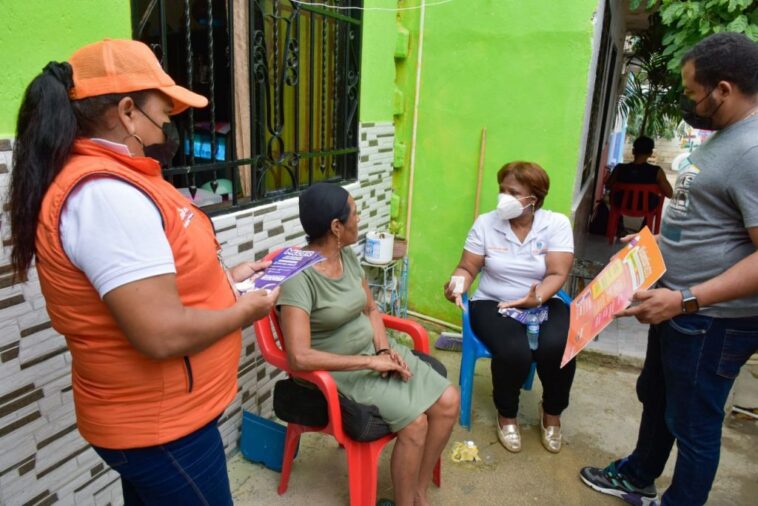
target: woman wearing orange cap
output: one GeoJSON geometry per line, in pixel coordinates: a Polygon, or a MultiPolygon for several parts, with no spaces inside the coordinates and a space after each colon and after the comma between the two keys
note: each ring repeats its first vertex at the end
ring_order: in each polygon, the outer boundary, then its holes
{"type": "Polygon", "coordinates": [[[108,464],[121,474],[125,504],[232,504],[224,452],[216,421],[237,392],[237,369],[241,345],[240,327],[268,313],[279,293],[256,292],[238,297],[229,280],[241,281],[266,265],[246,262],[226,272],[217,256],[219,248],[210,219],[162,178],[161,165],[169,162],[178,148],[178,135],[169,117],[191,107],[204,107],[208,100],[176,85],[144,43],[125,40],[104,40],[76,51],[67,63],[50,63],[28,86],[19,112],[11,187],[12,261],[16,280],[25,280],[34,258],[53,327],[65,337],[72,355],[72,380],[78,430],[108,464]]]}

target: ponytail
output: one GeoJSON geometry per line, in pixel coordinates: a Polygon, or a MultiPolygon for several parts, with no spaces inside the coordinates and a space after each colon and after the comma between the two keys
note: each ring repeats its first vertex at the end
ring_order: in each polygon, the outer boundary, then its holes
{"type": "Polygon", "coordinates": [[[13,167],[10,189],[10,213],[12,248],[11,259],[15,282],[25,282],[34,256],[37,222],[43,197],[56,176],[60,172],[69,156],[77,133],[77,119],[69,97],[69,91],[73,86],[72,67],[67,63],[50,62],[26,89],[18,115],[16,138],[13,151],[13,167]]]}
{"type": "Polygon", "coordinates": [[[15,282],[25,282],[35,254],[36,229],[42,200],[53,180],[63,168],[70,155],[74,141],[78,137],[92,136],[101,128],[107,111],[129,95],[139,107],[145,106],[151,90],[99,95],[72,101],[69,97],[69,91],[73,86],[73,71],[68,63],[50,62],[26,89],[18,115],[16,140],[13,152],[13,168],[10,190],[10,205],[12,250],[11,259],[15,282]]]}

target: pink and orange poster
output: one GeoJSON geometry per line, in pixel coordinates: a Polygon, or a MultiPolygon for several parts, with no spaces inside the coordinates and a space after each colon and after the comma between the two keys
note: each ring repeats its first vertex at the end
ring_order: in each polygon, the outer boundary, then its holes
{"type": "Polygon", "coordinates": [[[630,242],[611,258],[607,266],[585,288],[572,302],[571,307],[569,334],[561,365],[563,367],[584,348],[607,326],[613,321],[613,316],[624,309],[630,304],[632,296],[636,291],[650,288],[665,273],[666,268],[655,238],[648,228],[644,227],[642,231],[630,242]]]}

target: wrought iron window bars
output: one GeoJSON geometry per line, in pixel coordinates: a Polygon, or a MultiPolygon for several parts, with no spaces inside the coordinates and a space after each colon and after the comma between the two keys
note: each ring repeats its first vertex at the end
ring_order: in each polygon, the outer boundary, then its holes
{"type": "MultiPolygon", "coordinates": [[[[215,191],[218,178],[230,179],[232,189],[229,201],[209,209],[211,215],[228,212],[287,197],[320,180],[339,181],[356,179],[358,158],[358,126],[362,11],[358,9],[339,10],[283,0],[132,0],[133,37],[151,46],[165,68],[178,83],[209,97],[209,108],[182,113],[176,120],[182,139],[182,149],[163,175],[177,187],[188,187],[193,196],[199,184],[206,183],[215,191]]],[[[335,6],[362,6],[362,0],[329,0],[335,6]]]]}

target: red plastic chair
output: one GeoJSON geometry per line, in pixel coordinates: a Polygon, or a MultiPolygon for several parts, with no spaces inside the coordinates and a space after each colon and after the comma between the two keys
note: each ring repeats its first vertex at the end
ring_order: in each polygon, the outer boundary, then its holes
{"type": "MultiPolygon", "coordinates": [[[[351,506],[375,506],[378,469],[377,471],[379,457],[384,446],[394,438],[393,433],[371,442],[357,442],[348,437],[343,430],[341,413],[336,384],[328,371],[294,371],[290,369],[284,346],[284,341],[276,313],[273,309],[268,316],[255,322],[254,327],[258,345],[262,355],[267,362],[286,372],[290,375],[310,382],[319,388],[327,400],[329,423],[324,427],[313,427],[288,422],[280,482],[277,491],[280,496],[286,492],[292,465],[301,434],[307,432],[319,432],[331,434],[346,451],[351,506]]],[[[384,326],[408,334],[413,340],[415,350],[429,354],[428,334],[422,326],[414,322],[383,314],[384,326]]],[[[438,460],[433,477],[433,482],[439,487],[441,483],[440,461],[438,460]]]]}
{"type": "Polygon", "coordinates": [[[663,205],[665,197],[657,184],[643,184],[617,183],[610,188],[610,211],[606,234],[609,244],[614,244],[618,228],[618,224],[622,216],[637,217],[645,217],[647,225],[655,234],[659,233],[663,205]],[[658,205],[654,208],[650,208],[649,201],[651,195],[658,195],[658,205]],[[617,206],[615,195],[622,194],[621,203],[617,206]]]}

